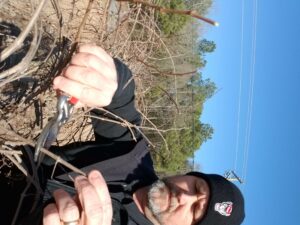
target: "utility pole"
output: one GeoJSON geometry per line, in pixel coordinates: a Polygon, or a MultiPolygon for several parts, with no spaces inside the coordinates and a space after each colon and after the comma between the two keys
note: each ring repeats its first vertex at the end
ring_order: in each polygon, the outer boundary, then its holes
{"type": "Polygon", "coordinates": [[[231,171],[226,171],[224,175],[225,178],[230,181],[234,182],[238,181],[241,185],[242,184],[245,182],[238,176],[237,175],[233,170],[229,170],[231,171]]]}

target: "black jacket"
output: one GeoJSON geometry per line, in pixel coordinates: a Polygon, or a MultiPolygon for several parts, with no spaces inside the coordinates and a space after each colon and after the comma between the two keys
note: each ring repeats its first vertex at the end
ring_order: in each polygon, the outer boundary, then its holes
{"type": "MultiPolygon", "coordinates": [[[[150,185],[158,178],[154,171],[153,164],[146,141],[142,138],[141,134],[132,129],[137,140],[137,142],[133,140],[132,135],[128,128],[109,122],[93,119],[93,124],[96,142],[81,143],[77,146],[71,145],[65,147],[64,152],[60,149],[51,149],[75,166],[86,172],[95,169],[99,170],[103,175],[107,182],[112,199],[114,214],[112,224],[117,225],[132,225],[136,224],[145,225],[152,225],[152,223],[143,216],[139,211],[132,198],[132,194],[139,188],[150,185]]],[[[135,85],[130,69],[120,61],[115,58],[115,63],[118,76],[118,88],[110,105],[106,109],[133,124],[140,125],[141,118],[135,107],[134,96],[135,85]]],[[[71,185],[69,177],[77,175],[73,173],[66,173],[66,168],[61,168],[56,171],[55,180],[59,181],[67,185],[71,185]]],[[[45,199],[50,196],[54,181],[49,180],[47,185],[45,199]]],[[[44,163],[45,165],[45,171],[52,170],[52,166],[54,162],[46,158],[44,163]]],[[[109,118],[115,118],[98,110],[92,111],[93,116],[106,116],[109,118]]]]}
{"type": "MultiPolygon", "coordinates": [[[[132,225],[136,224],[145,225],[152,225],[152,223],[145,218],[139,211],[132,198],[132,194],[139,188],[150,185],[154,182],[157,178],[153,169],[152,163],[147,144],[142,138],[129,153],[126,154],[81,168],[83,171],[87,172],[93,169],[100,170],[107,182],[112,199],[114,213],[113,214],[113,218],[112,225],[125,225],[129,224],[132,225]]],[[[69,176],[73,177],[76,175],[73,172],[60,175],[55,178],[61,182],[66,183],[70,182],[69,176]]],[[[101,151],[101,149],[95,149],[95,151],[101,151]]]]}

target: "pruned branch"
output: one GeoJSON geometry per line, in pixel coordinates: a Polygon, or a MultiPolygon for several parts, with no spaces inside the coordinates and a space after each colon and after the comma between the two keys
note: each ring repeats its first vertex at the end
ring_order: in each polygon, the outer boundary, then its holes
{"type": "Polygon", "coordinates": [[[125,1],[134,3],[141,4],[145,6],[153,8],[158,11],[162,13],[171,13],[181,15],[187,15],[203,21],[210,24],[214,26],[219,26],[219,23],[208,18],[204,17],[200,15],[194,10],[182,10],[166,8],[147,2],[140,0],[116,0],[119,1],[125,1]]]}

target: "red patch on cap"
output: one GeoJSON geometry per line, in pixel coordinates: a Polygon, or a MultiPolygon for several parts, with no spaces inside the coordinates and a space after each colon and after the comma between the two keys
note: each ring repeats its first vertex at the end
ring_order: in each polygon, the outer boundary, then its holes
{"type": "Polygon", "coordinates": [[[232,210],[232,205],[229,205],[226,210],[227,214],[231,214],[232,210]]]}

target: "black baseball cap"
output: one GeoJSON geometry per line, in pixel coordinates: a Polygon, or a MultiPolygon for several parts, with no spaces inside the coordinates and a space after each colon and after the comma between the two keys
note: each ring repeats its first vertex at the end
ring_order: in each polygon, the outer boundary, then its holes
{"type": "Polygon", "coordinates": [[[244,206],[244,199],[242,194],[238,187],[230,181],[222,176],[215,174],[206,174],[199,172],[190,172],[185,175],[197,176],[205,180],[208,184],[210,189],[210,194],[208,206],[206,212],[204,216],[196,225],[240,225],[243,221],[245,217],[244,206]]]}

